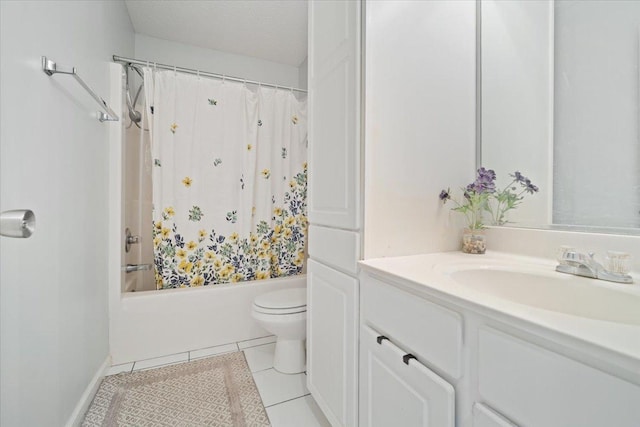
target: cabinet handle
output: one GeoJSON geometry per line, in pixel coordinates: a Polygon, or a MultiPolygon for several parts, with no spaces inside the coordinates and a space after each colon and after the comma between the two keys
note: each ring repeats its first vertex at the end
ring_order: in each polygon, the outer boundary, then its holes
{"type": "Polygon", "coordinates": [[[414,359],[417,360],[417,359],[414,355],[410,354],[407,354],[402,357],[403,361],[406,365],[409,365],[409,361],[410,359],[414,359]]]}
{"type": "Polygon", "coordinates": [[[390,340],[385,336],[381,335],[376,338],[377,343],[381,345],[383,340],[390,340]]]}

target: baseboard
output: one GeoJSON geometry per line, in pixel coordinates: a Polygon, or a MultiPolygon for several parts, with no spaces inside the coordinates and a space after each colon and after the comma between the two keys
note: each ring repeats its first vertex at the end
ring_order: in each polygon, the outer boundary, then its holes
{"type": "Polygon", "coordinates": [[[99,368],[82,395],[68,421],[65,425],[67,427],[77,427],[81,426],[84,416],[96,393],[100,384],[111,364],[111,357],[109,355],[99,368]]]}

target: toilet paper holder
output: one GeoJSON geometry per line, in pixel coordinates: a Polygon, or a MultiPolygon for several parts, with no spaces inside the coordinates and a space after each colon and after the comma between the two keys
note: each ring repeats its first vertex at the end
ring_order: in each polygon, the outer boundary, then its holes
{"type": "Polygon", "coordinates": [[[0,236],[18,238],[29,238],[35,230],[35,215],[32,210],[25,209],[23,210],[10,210],[0,213],[0,236]]]}

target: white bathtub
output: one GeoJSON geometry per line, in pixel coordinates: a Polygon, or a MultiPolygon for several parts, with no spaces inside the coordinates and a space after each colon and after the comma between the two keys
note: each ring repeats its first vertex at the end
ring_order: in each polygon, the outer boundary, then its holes
{"type": "Polygon", "coordinates": [[[306,274],[293,277],[193,288],[127,293],[121,294],[120,299],[112,299],[110,330],[110,341],[112,364],[117,364],[224,344],[269,335],[265,330],[258,326],[251,316],[251,308],[253,300],[258,294],[280,289],[306,286],[306,274]]]}

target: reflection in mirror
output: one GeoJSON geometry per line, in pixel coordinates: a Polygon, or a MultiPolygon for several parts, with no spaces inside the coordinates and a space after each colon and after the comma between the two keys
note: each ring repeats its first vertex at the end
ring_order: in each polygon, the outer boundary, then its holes
{"type": "Polygon", "coordinates": [[[543,228],[561,228],[640,234],[640,139],[639,135],[640,59],[640,1],[531,0],[527,1],[481,0],[481,9],[481,102],[481,165],[496,170],[499,188],[507,184],[508,174],[518,170],[540,187],[540,193],[525,200],[520,208],[509,213],[508,221],[513,225],[543,228]]]}

